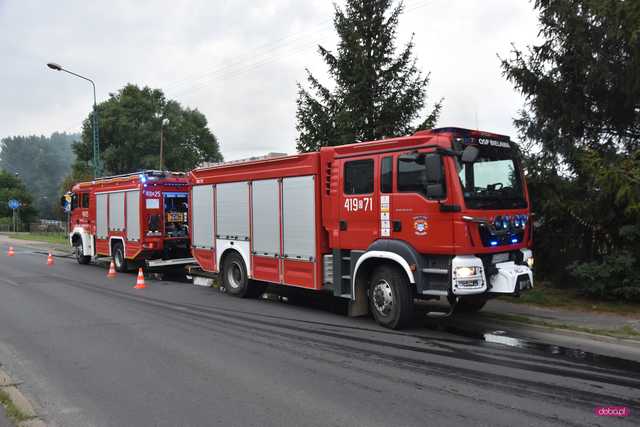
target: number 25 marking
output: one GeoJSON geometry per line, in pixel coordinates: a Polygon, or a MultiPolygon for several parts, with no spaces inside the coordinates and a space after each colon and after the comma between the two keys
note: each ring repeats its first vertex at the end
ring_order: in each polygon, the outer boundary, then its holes
{"type": "Polygon", "coordinates": [[[346,198],[344,205],[345,209],[349,212],[368,211],[373,211],[373,202],[372,197],[365,197],[363,198],[346,198]]]}

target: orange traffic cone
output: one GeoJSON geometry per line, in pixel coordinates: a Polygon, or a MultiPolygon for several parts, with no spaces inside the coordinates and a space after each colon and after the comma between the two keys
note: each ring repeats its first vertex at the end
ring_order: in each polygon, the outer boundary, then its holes
{"type": "Polygon", "coordinates": [[[54,260],[50,251],[47,258],[47,266],[53,266],[54,262],[54,260]]]}
{"type": "Polygon", "coordinates": [[[12,246],[10,246],[7,254],[10,258],[11,257],[15,255],[15,254],[14,250],[12,246]]]}
{"type": "Polygon", "coordinates": [[[109,278],[113,278],[117,275],[116,274],[114,262],[113,259],[110,263],[109,271],[108,272],[107,277],[109,278]]]}
{"type": "Polygon", "coordinates": [[[139,268],[136,284],[134,287],[134,289],[142,289],[146,288],[145,282],[144,280],[144,276],[142,268],[139,268]]]}

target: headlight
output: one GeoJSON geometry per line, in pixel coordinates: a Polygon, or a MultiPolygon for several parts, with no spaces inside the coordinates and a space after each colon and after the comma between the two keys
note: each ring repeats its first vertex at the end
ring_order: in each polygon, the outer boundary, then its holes
{"type": "Polygon", "coordinates": [[[529,257],[527,260],[528,267],[531,269],[533,269],[534,263],[534,259],[533,257],[529,257]]]}
{"type": "Polygon", "coordinates": [[[464,278],[473,277],[481,274],[481,272],[480,267],[477,267],[473,266],[471,267],[460,267],[456,268],[456,277],[459,278],[464,278]]]}

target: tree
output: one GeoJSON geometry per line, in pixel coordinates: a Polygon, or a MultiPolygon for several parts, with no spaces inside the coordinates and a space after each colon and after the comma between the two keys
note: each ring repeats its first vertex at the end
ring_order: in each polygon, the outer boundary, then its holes
{"type": "Polygon", "coordinates": [[[512,57],[502,61],[503,73],[526,98],[525,108],[515,122],[521,137],[529,146],[526,158],[530,185],[542,228],[536,232],[537,252],[547,258],[546,269],[562,274],[567,271],[588,291],[605,295],[617,294],[640,299],[640,281],[635,273],[640,266],[640,196],[640,60],[640,2],[613,0],[536,0],[534,4],[539,15],[541,43],[523,51],[514,47],[512,57]]]}
{"type": "Polygon", "coordinates": [[[0,224],[5,225],[12,224],[13,211],[8,207],[8,201],[12,199],[16,199],[23,205],[18,211],[19,218],[22,223],[27,223],[33,221],[36,217],[36,210],[33,208],[31,195],[17,175],[4,171],[0,171],[0,224]]]}
{"type": "MultiPolygon", "coordinates": [[[[183,108],[179,103],[173,100],[167,100],[161,90],[147,87],[141,88],[130,83],[98,105],[101,158],[105,175],[134,172],[143,169],[159,169],[160,130],[163,119],[168,119],[169,123],[164,126],[164,165],[167,169],[182,171],[189,170],[206,161],[214,162],[222,160],[217,139],[208,128],[205,116],[196,109],[183,108]]],[[[92,123],[90,114],[83,122],[82,140],[73,146],[78,160],[74,167],[76,175],[83,175],[92,158],[92,123]]]]}
{"type": "Polygon", "coordinates": [[[72,143],[80,138],[79,134],[56,133],[48,137],[35,135],[27,136],[16,136],[5,138],[1,142],[0,161],[0,168],[12,174],[18,174],[34,201],[34,206],[43,218],[55,218],[59,212],[58,192],[61,182],[68,173],[74,160],[74,155],[71,148],[72,143]]]}
{"type": "Polygon", "coordinates": [[[440,113],[442,101],[438,102],[430,113],[423,115],[430,74],[423,76],[413,55],[413,37],[396,56],[396,33],[399,17],[403,9],[403,2],[392,8],[393,0],[347,0],[344,10],[335,5],[334,26],[340,39],[336,54],[319,45],[319,53],[328,66],[335,88],[332,90],[325,86],[307,69],[309,91],[298,84],[297,114],[297,150],[304,152],[317,150],[320,146],[349,144],[361,140],[370,140],[409,134],[416,130],[433,127],[440,113]],[[422,114],[423,119],[417,127],[412,124],[422,114]]]}

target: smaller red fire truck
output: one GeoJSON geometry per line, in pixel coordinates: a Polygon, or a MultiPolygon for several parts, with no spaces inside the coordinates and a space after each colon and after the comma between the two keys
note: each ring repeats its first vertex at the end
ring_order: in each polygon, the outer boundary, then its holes
{"type": "Polygon", "coordinates": [[[100,178],[93,181],[75,184],[70,192],[62,200],[69,200],[69,238],[79,264],[88,264],[93,257],[112,257],[117,271],[124,272],[144,261],[157,260],[153,267],[191,262],[189,244],[188,219],[188,199],[189,183],[184,173],[148,170],[141,172],[100,178]]]}
{"type": "Polygon", "coordinates": [[[415,299],[446,301],[442,315],[450,315],[454,310],[477,311],[493,296],[508,294],[516,295],[533,286],[532,233],[529,198],[516,146],[507,136],[458,128],[442,128],[418,132],[412,136],[323,148],[318,152],[196,169],[190,172],[190,226],[192,253],[205,273],[218,273],[228,293],[243,297],[251,294],[265,282],[325,292],[350,301],[350,315],[363,315],[370,311],[379,323],[390,328],[400,328],[411,319],[415,299]]]}

